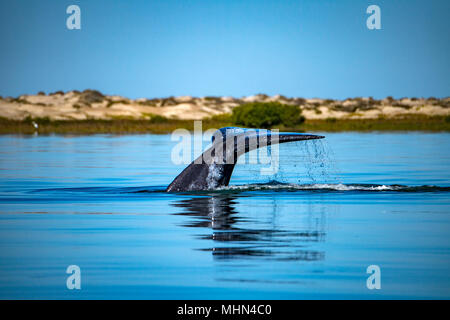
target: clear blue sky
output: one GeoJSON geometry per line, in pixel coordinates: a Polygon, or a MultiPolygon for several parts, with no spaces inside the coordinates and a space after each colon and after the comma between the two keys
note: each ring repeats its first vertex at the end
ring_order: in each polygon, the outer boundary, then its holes
{"type": "Polygon", "coordinates": [[[16,0],[0,2],[0,96],[14,96],[44,91],[97,89],[107,94],[117,94],[132,98],[145,97],[228,95],[237,97],[260,93],[307,97],[336,98],[340,99],[358,96],[372,96],[378,98],[389,96],[445,97],[450,95],[450,1],[379,0],[367,1],[352,0],[308,1],[266,0],[114,1],[52,1],[42,0],[30,1],[16,0]],[[75,3],[81,7],[81,30],[67,30],[66,25],[66,7],[75,3]],[[371,4],[380,5],[382,30],[368,30],[366,26],[366,8],[371,4]]]}

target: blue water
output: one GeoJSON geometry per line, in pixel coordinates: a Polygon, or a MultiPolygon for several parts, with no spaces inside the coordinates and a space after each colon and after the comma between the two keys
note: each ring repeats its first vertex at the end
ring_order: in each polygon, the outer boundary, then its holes
{"type": "Polygon", "coordinates": [[[199,193],[167,194],[163,190],[185,166],[171,163],[171,151],[175,144],[169,135],[19,136],[0,136],[0,299],[39,298],[88,299],[92,298],[201,299],[283,299],[348,298],[363,299],[396,298],[450,298],[450,133],[327,133],[324,140],[292,143],[280,146],[280,171],[272,176],[260,176],[260,165],[238,165],[227,189],[199,193]],[[68,290],[66,269],[71,264],[81,268],[81,290],[68,290]],[[366,285],[368,265],[379,265],[381,273],[381,289],[369,290],[366,285]]]}

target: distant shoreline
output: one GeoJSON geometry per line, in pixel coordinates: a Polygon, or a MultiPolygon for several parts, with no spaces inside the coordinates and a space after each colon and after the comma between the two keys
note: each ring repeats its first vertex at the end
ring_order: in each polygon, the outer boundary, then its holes
{"type": "Polygon", "coordinates": [[[144,98],[134,100],[114,95],[106,95],[94,90],[59,92],[48,94],[41,92],[35,95],[22,95],[18,97],[0,97],[0,117],[15,120],[24,120],[28,118],[47,118],[51,120],[107,120],[130,119],[139,120],[150,119],[155,116],[161,116],[169,119],[190,120],[198,120],[231,113],[233,108],[249,102],[277,102],[284,104],[298,106],[306,120],[323,120],[331,118],[342,119],[364,119],[391,118],[414,115],[435,116],[450,116],[450,97],[444,98],[406,98],[396,99],[389,97],[379,100],[368,97],[358,97],[339,100],[312,98],[288,97],[280,95],[270,96],[263,94],[238,98],[232,97],[196,97],[186,96],[148,99],[144,98]]]}
{"type": "MultiPolygon", "coordinates": [[[[51,120],[44,118],[21,120],[15,120],[0,118],[0,134],[76,134],[142,134],[146,133],[159,134],[168,134],[177,129],[183,128],[192,131],[194,127],[194,121],[190,120],[162,119],[156,120],[137,120],[127,119],[105,120],[51,120]]],[[[431,117],[419,115],[414,115],[397,118],[360,119],[356,120],[330,118],[323,120],[307,120],[303,123],[293,128],[277,127],[279,129],[285,131],[312,132],[346,132],[351,131],[360,132],[383,131],[391,132],[408,131],[441,132],[450,132],[450,116],[437,116],[431,117]]],[[[211,118],[202,121],[202,129],[204,130],[234,125],[229,122],[215,118],[211,118]]]]}
{"type": "Polygon", "coordinates": [[[349,98],[344,100],[292,98],[279,95],[271,96],[260,94],[241,98],[227,97],[190,97],[190,96],[132,100],[121,96],[105,95],[95,90],[56,92],[49,94],[41,92],[36,95],[22,95],[18,97],[0,97],[0,134],[17,133],[21,134],[42,133],[67,133],[82,134],[105,133],[168,133],[178,128],[193,129],[193,120],[203,120],[203,129],[216,128],[232,125],[230,115],[234,108],[250,102],[277,102],[298,107],[306,121],[302,124],[292,128],[279,127],[284,130],[305,131],[450,131],[450,97],[440,99],[436,98],[410,98],[394,99],[390,97],[379,100],[371,98],[349,98]]]}

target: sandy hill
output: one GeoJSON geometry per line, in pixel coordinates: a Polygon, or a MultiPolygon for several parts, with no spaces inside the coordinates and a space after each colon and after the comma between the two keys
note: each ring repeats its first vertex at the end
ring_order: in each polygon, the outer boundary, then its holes
{"type": "Polygon", "coordinates": [[[0,117],[19,120],[30,118],[47,118],[55,120],[66,120],[135,118],[140,119],[150,118],[154,115],[160,115],[168,118],[189,119],[201,119],[225,113],[230,113],[234,107],[249,102],[264,102],[275,101],[286,104],[298,105],[306,119],[346,118],[357,119],[377,118],[381,116],[388,118],[411,114],[421,114],[431,116],[450,116],[450,98],[439,99],[433,98],[409,98],[395,99],[388,97],[382,100],[377,100],[370,98],[351,98],[344,100],[289,98],[280,95],[270,96],[262,94],[240,98],[228,97],[194,97],[188,96],[148,99],[142,98],[134,100],[119,96],[108,96],[94,90],[86,90],[84,91],[56,92],[51,94],[23,95],[16,98],[8,97],[0,99],[0,117]]]}

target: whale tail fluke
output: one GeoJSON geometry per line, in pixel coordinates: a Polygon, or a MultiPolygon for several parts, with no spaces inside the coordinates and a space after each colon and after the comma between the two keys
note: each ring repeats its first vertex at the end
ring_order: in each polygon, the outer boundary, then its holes
{"type": "Polygon", "coordinates": [[[209,190],[228,185],[236,163],[240,155],[255,149],[262,147],[283,143],[324,138],[323,136],[302,133],[280,132],[262,129],[252,129],[233,127],[226,127],[218,130],[214,133],[212,140],[212,145],[178,175],[166,189],[167,192],[179,192],[188,191],[209,190]]]}

